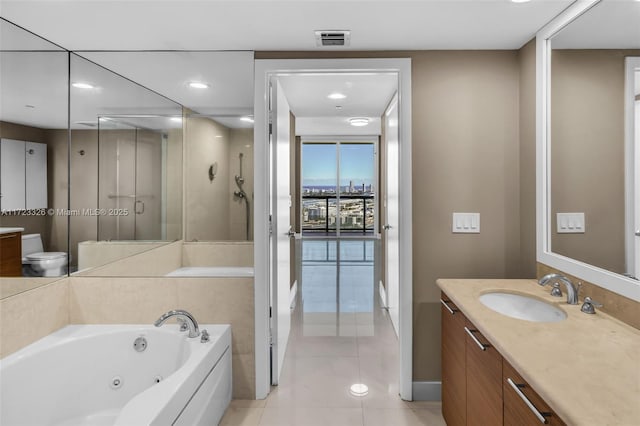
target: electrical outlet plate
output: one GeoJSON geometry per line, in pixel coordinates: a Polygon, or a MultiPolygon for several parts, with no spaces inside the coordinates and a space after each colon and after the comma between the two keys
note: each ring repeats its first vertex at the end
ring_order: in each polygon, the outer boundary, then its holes
{"type": "Polygon", "coordinates": [[[460,213],[454,212],[452,222],[452,233],[480,233],[480,213],[460,213]]]}

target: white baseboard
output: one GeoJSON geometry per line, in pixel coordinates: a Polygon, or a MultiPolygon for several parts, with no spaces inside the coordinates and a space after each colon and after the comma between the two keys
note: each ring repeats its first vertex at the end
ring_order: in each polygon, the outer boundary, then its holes
{"type": "Polygon", "coordinates": [[[386,290],[384,286],[382,281],[379,281],[379,291],[381,307],[386,308],[388,307],[387,295],[386,290]]]}
{"type": "Polygon", "coordinates": [[[412,382],[412,395],[414,401],[441,401],[441,381],[423,381],[419,382],[412,382]]]}
{"type": "Polygon", "coordinates": [[[290,309],[292,310],[295,308],[298,285],[297,281],[297,279],[291,287],[290,292],[290,309]]]}

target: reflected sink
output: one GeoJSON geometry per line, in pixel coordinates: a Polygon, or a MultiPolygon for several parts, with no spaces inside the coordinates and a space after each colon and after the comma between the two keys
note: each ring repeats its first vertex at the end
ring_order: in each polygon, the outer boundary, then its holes
{"type": "Polygon", "coordinates": [[[564,320],[567,316],[565,312],[559,308],[555,306],[532,297],[525,296],[525,295],[502,292],[493,292],[484,294],[480,296],[480,302],[489,308],[499,313],[510,317],[533,322],[555,322],[564,320]]]}

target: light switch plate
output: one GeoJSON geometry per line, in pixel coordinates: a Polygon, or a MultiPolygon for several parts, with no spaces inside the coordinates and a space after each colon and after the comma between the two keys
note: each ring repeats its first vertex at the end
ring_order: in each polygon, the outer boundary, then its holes
{"type": "Polygon", "coordinates": [[[557,233],[585,233],[585,217],[584,213],[578,212],[577,213],[557,213],[557,233]]]}
{"type": "Polygon", "coordinates": [[[462,213],[454,212],[452,222],[452,233],[480,233],[480,213],[462,213]]]}

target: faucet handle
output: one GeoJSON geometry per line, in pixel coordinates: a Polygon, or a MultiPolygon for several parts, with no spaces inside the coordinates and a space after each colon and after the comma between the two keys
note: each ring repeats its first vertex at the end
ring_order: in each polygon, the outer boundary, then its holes
{"type": "Polygon", "coordinates": [[[595,307],[602,308],[604,305],[592,299],[588,296],[586,296],[584,302],[581,308],[581,311],[588,314],[595,314],[596,312],[595,307]]]}
{"type": "Polygon", "coordinates": [[[550,294],[554,297],[561,297],[563,296],[559,283],[557,283],[557,282],[553,284],[553,287],[550,294]]]}
{"type": "Polygon", "coordinates": [[[176,317],[176,320],[177,322],[180,326],[180,331],[183,332],[188,330],[188,325],[186,320],[180,317],[176,317]]]}

